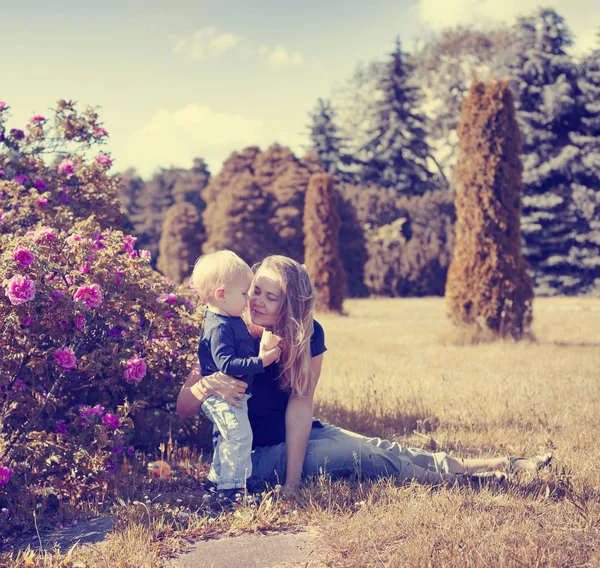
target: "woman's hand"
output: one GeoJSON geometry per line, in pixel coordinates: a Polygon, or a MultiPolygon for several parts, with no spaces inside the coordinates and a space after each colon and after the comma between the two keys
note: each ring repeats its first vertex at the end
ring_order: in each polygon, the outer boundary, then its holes
{"type": "Polygon", "coordinates": [[[220,372],[202,378],[205,388],[207,392],[225,400],[231,405],[238,408],[242,408],[239,402],[243,397],[247,388],[247,383],[224,374],[220,372]]]}

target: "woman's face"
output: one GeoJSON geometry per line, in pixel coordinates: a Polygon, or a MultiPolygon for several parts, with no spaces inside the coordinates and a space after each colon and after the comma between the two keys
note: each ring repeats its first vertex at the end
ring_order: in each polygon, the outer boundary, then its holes
{"type": "Polygon", "coordinates": [[[277,317],[282,300],[282,292],[278,274],[274,271],[268,268],[260,268],[255,275],[254,280],[249,292],[249,299],[250,315],[252,323],[264,327],[272,327],[276,323],[277,317]]]}

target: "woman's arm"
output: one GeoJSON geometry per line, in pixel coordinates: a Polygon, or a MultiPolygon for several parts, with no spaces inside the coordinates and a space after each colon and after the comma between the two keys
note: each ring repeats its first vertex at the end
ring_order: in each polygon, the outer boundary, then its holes
{"type": "Polygon", "coordinates": [[[215,395],[227,401],[231,405],[240,408],[242,408],[237,399],[242,397],[247,387],[247,383],[236,379],[222,373],[216,373],[206,377],[202,377],[199,363],[195,363],[178,396],[176,410],[177,415],[181,418],[191,418],[199,411],[203,401],[210,395],[215,395]]]}
{"type": "Polygon", "coordinates": [[[323,358],[322,354],[312,358],[311,363],[312,374],[307,396],[290,396],[286,412],[286,447],[287,461],[285,483],[286,488],[293,490],[300,483],[307,445],[312,425],[314,393],[320,376],[323,358]]]}

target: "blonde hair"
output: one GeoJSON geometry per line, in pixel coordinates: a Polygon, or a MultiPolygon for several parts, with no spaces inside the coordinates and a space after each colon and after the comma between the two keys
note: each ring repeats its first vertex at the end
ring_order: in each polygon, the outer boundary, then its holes
{"type": "Polygon", "coordinates": [[[236,254],[229,250],[222,250],[208,253],[198,258],[195,264],[192,275],[192,282],[195,289],[203,302],[207,302],[212,294],[220,287],[224,287],[227,282],[239,276],[247,275],[251,273],[250,267],[236,254]]]}
{"type": "Polygon", "coordinates": [[[281,387],[295,395],[303,396],[308,394],[312,376],[310,341],[314,330],[313,313],[316,297],[316,291],[310,281],[306,268],[297,262],[287,257],[278,255],[267,256],[255,269],[255,273],[263,268],[273,270],[279,277],[282,297],[273,330],[282,340],[280,345],[282,349],[280,381],[281,387]]]}

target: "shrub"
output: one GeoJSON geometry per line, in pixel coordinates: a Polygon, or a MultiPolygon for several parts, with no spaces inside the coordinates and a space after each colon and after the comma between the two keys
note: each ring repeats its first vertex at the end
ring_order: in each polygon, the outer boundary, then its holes
{"type": "MultiPolygon", "coordinates": [[[[451,192],[439,190],[427,193],[422,196],[397,197],[394,191],[373,187],[359,187],[346,185],[341,190],[345,200],[355,209],[357,219],[363,229],[368,258],[364,266],[364,283],[372,294],[392,296],[414,296],[443,295],[447,272],[452,256],[454,241],[454,226],[455,214],[451,192]]],[[[351,257],[344,266],[353,266],[351,257]]]]}
{"type": "Polygon", "coordinates": [[[311,175],[306,195],[304,213],[304,228],[305,260],[310,278],[317,291],[317,310],[342,312],[345,289],[345,273],[340,259],[339,248],[339,238],[341,222],[338,210],[338,200],[332,177],[328,174],[323,173],[311,175]]]}
{"type": "Polygon", "coordinates": [[[180,297],[175,289],[150,268],[148,255],[134,249],[134,238],[109,229],[100,231],[92,219],[75,225],[69,233],[39,227],[23,236],[5,235],[1,237],[0,278],[2,289],[0,308],[2,359],[0,365],[0,462],[15,470],[11,482],[19,486],[26,477],[32,485],[42,478],[60,491],[77,496],[93,489],[114,467],[115,457],[126,447],[137,408],[157,409],[175,400],[180,386],[179,378],[185,376],[194,361],[199,325],[190,302],[180,297]]]}
{"type": "Polygon", "coordinates": [[[516,121],[513,97],[506,83],[492,82],[487,84],[475,81],[463,106],[463,113],[458,132],[460,140],[459,161],[455,174],[458,187],[455,203],[457,212],[456,245],[446,287],[446,295],[451,319],[457,324],[471,326],[487,334],[491,331],[498,336],[519,339],[528,331],[532,318],[532,281],[527,272],[527,265],[521,250],[521,232],[520,228],[521,198],[523,191],[520,132],[516,121]]]}
{"type": "Polygon", "coordinates": [[[0,233],[11,233],[24,234],[30,227],[39,223],[59,229],[68,229],[76,220],[87,219],[92,211],[101,227],[123,227],[124,220],[117,195],[117,180],[106,175],[113,161],[108,154],[100,152],[89,158],[93,147],[104,144],[107,134],[94,109],[88,108],[81,113],[77,112],[74,103],[60,100],[52,120],[38,115],[33,116],[24,130],[13,128],[7,131],[6,123],[10,107],[0,100],[0,197],[3,206],[0,218],[0,233]],[[52,155],[57,156],[53,162],[46,159],[52,155]]]}

